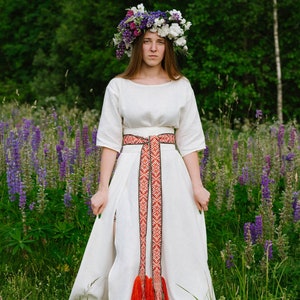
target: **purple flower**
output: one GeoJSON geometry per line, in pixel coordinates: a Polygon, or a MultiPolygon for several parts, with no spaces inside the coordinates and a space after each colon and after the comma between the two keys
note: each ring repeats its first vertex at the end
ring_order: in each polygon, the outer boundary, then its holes
{"type": "Polygon", "coordinates": [[[246,242],[250,242],[252,243],[251,225],[251,222],[246,222],[244,225],[244,239],[246,242]]]}
{"type": "Polygon", "coordinates": [[[234,256],[235,255],[231,254],[227,257],[226,262],[226,264],[225,262],[227,268],[229,269],[230,268],[234,266],[234,256]]]}
{"type": "Polygon", "coordinates": [[[269,201],[271,198],[271,194],[269,186],[269,184],[275,182],[269,178],[267,172],[264,171],[261,177],[261,182],[262,194],[262,198],[265,200],[269,201]]]}
{"type": "Polygon", "coordinates": [[[36,127],[33,133],[31,143],[32,148],[34,152],[37,152],[40,144],[41,138],[41,133],[39,127],[36,127]]]}
{"type": "Polygon", "coordinates": [[[296,133],[296,128],[293,127],[290,132],[289,140],[288,145],[291,149],[294,148],[296,138],[297,132],[296,133]]]}
{"type": "Polygon", "coordinates": [[[293,160],[295,156],[295,154],[291,152],[289,153],[285,156],[284,157],[285,160],[289,162],[293,161],[293,160]]]}
{"type": "Polygon", "coordinates": [[[36,203],[34,202],[33,202],[29,205],[29,209],[32,211],[33,211],[36,203]]]}
{"type": "Polygon", "coordinates": [[[259,215],[255,217],[255,241],[260,238],[262,237],[263,233],[263,226],[262,217],[263,216],[259,215]]]}
{"type": "Polygon", "coordinates": [[[264,250],[266,255],[269,260],[272,259],[273,255],[273,247],[272,242],[271,240],[267,240],[265,241],[264,250]]]}
{"type": "Polygon", "coordinates": [[[256,110],[256,114],[255,115],[256,119],[261,119],[263,115],[262,110],[256,110]]]}
{"type": "Polygon", "coordinates": [[[279,149],[283,144],[284,142],[284,137],[285,129],[283,124],[280,124],[278,131],[277,137],[279,149]]]}
{"type": "Polygon", "coordinates": [[[202,180],[203,180],[204,174],[206,167],[207,164],[209,159],[209,149],[206,145],[206,147],[203,152],[203,156],[201,160],[200,167],[200,172],[202,180]]]}
{"type": "Polygon", "coordinates": [[[243,167],[242,170],[242,175],[239,176],[238,180],[241,185],[243,185],[247,184],[247,183],[249,180],[249,174],[248,167],[243,167]]]}
{"type": "Polygon", "coordinates": [[[234,143],[232,149],[233,166],[235,168],[237,168],[238,164],[238,141],[234,141],[234,143]]]}
{"type": "Polygon", "coordinates": [[[266,165],[264,166],[264,170],[267,174],[268,175],[270,174],[271,166],[271,157],[270,155],[266,155],[265,158],[266,165]]]}
{"type": "Polygon", "coordinates": [[[64,195],[64,201],[65,207],[69,207],[71,206],[71,202],[72,198],[70,192],[68,191],[66,191],[64,195]]]}
{"type": "Polygon", "coordinates": [[[23,119],[23,129],[22,127],[23,131],[22,129],[23,137],[23,141],[27,142],[25,141],[27,141],[30,134],[30,129],[32,122],[32,121],[27,119],[23,119]]]}
{"type": "Polygon", "coordinates": [[[293,218],[294,222],[298,222],[300,219],[300,207],[299,194],[300,192],[298,191],[299,192],[294,192],[293,195],[293,204],[292,202],[293,210],[293,218]]]}

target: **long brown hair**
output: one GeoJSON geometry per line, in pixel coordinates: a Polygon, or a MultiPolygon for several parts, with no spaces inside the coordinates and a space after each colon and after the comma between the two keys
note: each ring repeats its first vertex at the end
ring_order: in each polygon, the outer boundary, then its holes
{"type": "MultiPolygon", "coordinates": [[[[135,40],[132,51],[132,54],[128,65],[124,72],[117,77],[121,77],[125,79],[132,79],[138,74],[141,69],[143,61],[142,49],[144,37],[145,32],[135,40]]],[[[166,72],[171,80],[178,80],[183,76],[178,67],[177,61],[172,42],[167,38],[165,38],[166,43],[164,59],[162,61],[162,67],[166,72]]]]}

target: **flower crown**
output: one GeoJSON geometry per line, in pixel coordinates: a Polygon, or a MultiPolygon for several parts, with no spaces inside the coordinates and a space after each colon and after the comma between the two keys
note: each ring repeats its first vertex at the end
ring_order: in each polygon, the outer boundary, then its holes
{"type": "Polygon", "coordinates": [[[135,7],[128,9],[125,17],[119,24],[117,28],[119,33],[114,34],[113,42],[116,47],[116,56],[119,60],[125,53],[129,58],[131,55],[133,43],[138,36],[142,35],[145,31],[149,30],[152,32],[157,32],[160,37],[165,37],[172,41],[174,48],[187,53],[188,48],[186,44],[185,32],[189,29],[192,24],[184,19],[180,11],[174,9],[166,12],[159,11],[149,12],[146,11],[143,4],[140,4],[135,7]]]}

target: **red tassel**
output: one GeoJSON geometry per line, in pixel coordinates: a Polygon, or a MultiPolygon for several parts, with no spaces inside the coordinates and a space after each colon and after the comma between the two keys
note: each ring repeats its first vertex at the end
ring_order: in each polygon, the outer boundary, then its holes
{"type": "Polygon", "coordinates": [[[143,298],[142,295],[143,291],[142,293],[142,285],[141,278],[138,276],[137,276],[134,282],[131,298],[131,300],[141,300],[143,298]]]}
{"type": "Polygon", "coordinates": [[[145,281],[145,295],[147,300],[155,300],[154,291],[152,283],[152,279],[146,276],[145,281]]]}
{"type": "Polygon", "coordinates": [[[164,300],[169,300],[169,298],[166,284],[165,280],[162,276],[162,288],[164,296],[164,300]]]}

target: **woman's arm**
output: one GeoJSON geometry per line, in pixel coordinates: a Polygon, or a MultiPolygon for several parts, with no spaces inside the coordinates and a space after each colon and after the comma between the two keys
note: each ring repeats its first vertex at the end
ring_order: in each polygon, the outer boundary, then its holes
{"type": "Polygon", "coordinates": [[[91,204],[92,210],[94,215],[98,215],[102,213],[108,201],[108,189],[110,180],[115,163],[116,159],[117,153],[116,151],[109,148],[103,147],[102,149],[100,165],[100,178],[98,191],[92,196],[91,200],[91,204]]]}
{"type": "Polygon", "coordinates": [[[203,186],[201,179],[200,172],[198,153],[197,152],[193,152],[184,156],[183,159],[187,168],[189,174],[191,179],[193,189],[194,199],[199,210],[202,210],[207,211],[208,209],[208,205],[210,194],[203,186]]]}

